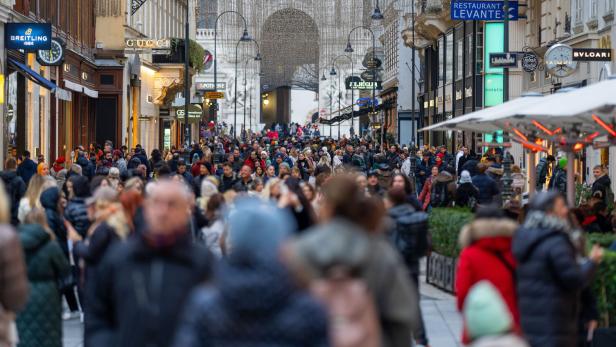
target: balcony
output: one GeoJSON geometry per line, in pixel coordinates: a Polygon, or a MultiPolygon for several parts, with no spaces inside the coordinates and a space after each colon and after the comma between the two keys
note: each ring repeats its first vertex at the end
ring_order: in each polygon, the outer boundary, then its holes
{"type": "Polygon", "coordinates": [[[414,28],[411,28],[413,21],[410,14],[404,17],[407,21],[407,29],[402,30],[402,36],[407,46],[411,47],[422,48],[427,46],[437,39],[440,35],[445,33],[453,24],[450,18],[450,10],[451,0],[415,0],[416,17],[414,28]],[[413,29],[415,33],[414,43],[413,41],[413,29]]]}

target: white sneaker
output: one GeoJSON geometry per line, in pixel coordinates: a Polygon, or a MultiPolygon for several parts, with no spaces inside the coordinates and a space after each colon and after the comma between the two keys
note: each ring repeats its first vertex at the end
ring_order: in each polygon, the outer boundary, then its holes
{"type": "Polygon", "coordinates": [[[62,319],[65,320],[70,320],[72,317],[72,315],[70,311],[66,311],[62,313],[62,319]]]}

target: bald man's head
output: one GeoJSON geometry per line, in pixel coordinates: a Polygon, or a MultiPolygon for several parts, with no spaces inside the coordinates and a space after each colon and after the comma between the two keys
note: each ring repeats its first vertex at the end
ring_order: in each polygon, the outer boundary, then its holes
{"type": "Polygon", "coordinates": [[[153,234],[162,235],[166,235],[185,231],[188,225],[191,212],[193,196],[191,192],[187,189],[185,184],[171,180],[161,180],[153,183],[148,191],[148,195],[145,201],[144,210],[146,221],[148,227],[147,231],[153,234]]]}

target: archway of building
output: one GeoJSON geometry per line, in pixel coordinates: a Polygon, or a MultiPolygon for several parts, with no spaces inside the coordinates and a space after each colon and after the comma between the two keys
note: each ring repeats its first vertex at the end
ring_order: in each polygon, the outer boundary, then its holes
{"type": "Polygon", "coordinates": [[[319,83],[319,29],[314,19],[299,9],[287,8],[278,11],[269,16],[263,25],[261,39],[261,51],[263,59],[261,66],[262,77],[261,81],[262,93],[262,123],[269,125],[274,122],[285,123],[290,123],[291,101],[291,89],[304,89],[318,93],[319,83]]]}

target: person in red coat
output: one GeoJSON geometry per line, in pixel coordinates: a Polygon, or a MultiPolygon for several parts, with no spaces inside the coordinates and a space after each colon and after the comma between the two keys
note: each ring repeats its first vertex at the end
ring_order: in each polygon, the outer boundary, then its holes
{"type": "MultiPolygon", "coordinates": [[[[516,333],[520,331],[520,317],[517,304],[515,272],[516,264],[511,249],[512,237],[518,226],[516,222],[506,218],[502,210],[495,207],[485,207],[478,211],[473,222],[466,225],[461,231],[459,237],[460,248],[462,249],[458,262],[455,283],[458,310],[462,312],[467,294],[476,283],[486,279],[499,291],[511,313],[514,320],[516,333]]],[[[470,342],[465,328],[461,339],[465,344],[470,342]]]]}
{"type": "Polygon", "coordinates": [[[423,210],[427,211],[431,201],[431,195],[432,181],[435,180],[439,173],[439,169],[437,165],[431,167],[431,176],[427,178],[425,182],[421,192],[418,199],[422,204],[423,210]]]}

